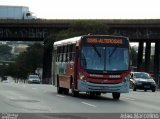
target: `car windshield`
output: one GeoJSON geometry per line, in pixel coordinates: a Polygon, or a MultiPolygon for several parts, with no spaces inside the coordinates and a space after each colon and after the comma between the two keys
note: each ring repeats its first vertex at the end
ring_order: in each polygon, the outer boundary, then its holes
{"type": "Polygon", "coordinates": [[[128,70],[129,58],[128,54],[128,50],[127,48],[115,47],[107,47],[91,46],[83,46],[81,52],[81,67],[85,69],[92,70],[102,70],[113,71],[128,70]]]}
{"type": "Polygon", "coordinates": [[[150,79],[151,79],[151,76],[147,73],[143,73],[139,72],[141,73],[134,73],[134,77],[137,78],[150,79]]]}
{"type": "Polygon", "coordinates": [[[36,75],[30,75],[29,78],[35,78],[37,79],[40,78],[36,75]]]}

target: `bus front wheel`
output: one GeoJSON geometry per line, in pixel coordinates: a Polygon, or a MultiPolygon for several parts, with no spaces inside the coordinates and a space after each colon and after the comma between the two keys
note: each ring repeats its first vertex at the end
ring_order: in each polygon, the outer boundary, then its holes
{"type": "Polygon", "coordinates": [[[72,96],[77,97],[79,96],[79,91],[75,91],[74,89],[74,85],[72,83],[71,94],[72,96]]]}
{"type": "Polygon", "coordinates": [[[112,94],[114,100],[119,100],[120,96],[120,93],[114,92],[112,94]]]}

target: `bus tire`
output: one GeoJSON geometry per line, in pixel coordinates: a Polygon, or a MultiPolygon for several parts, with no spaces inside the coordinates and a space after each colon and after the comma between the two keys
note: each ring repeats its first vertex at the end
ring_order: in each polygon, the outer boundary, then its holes
{"type": "Polygon", "coordinates": [[[62,94],[62,90],[63,91],[61,87],[59,85],[59,79],[57,75],[57,92],[58,94],[62,94]]]}
{"type": "Polygon", "coordinates": [[[62,89],[64,90],[64,94],[67,95],[69,94],[69,89],[65,88],[66,89],[62,89]]]}
{"type": "Polygon", "coordinates": [[[72,89],[72,84],[73,80],[72,76],[70,76],[70,89],[72,89]]]}
{"type": "Polygon", "coordinates": [[[75,91],[74,89],[74,85],[72,83],[71,94],[73,97],[78,97],[79,95],[79,91],[75,91]]]}
{"type": "Polygon", "coordinates": [[[120,93],[114,92],[112,94],[114,100],[119,100],[120,96],[120,93]]]}

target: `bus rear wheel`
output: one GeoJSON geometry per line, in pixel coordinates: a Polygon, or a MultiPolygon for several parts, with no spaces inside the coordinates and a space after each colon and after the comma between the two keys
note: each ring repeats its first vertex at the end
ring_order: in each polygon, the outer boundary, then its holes
{"type": "Polygon", "coordinates": [[[119,100],[120,96],[120,93],[114,92],[112,94],[114,100],[119,100]]]}
{"type": "Polygon", "coordinates": [[[59,81],[57,81],[57,92],[58,94],[62,94],[63,90],[64,89],[59,86],[59,81]]]}
{"type": "Polygon", "coordinates": [[[62,94],[62,88],[58,86],[57,87],[57,92],[58,94],[62,94]]]}
{"type": "Polygon", "coordinates": [[[65,95],[68,95],[69,93],[69,89],[65,88],[63,90],[65,95]]]}

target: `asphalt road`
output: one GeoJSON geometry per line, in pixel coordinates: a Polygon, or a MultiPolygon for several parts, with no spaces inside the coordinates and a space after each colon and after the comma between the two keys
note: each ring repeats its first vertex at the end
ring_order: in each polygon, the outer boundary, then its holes
{"type": "Polygon", "coordinates": [[[109,114],[110,113],[160,113],[160,91],[153,92],[149,91],[146,92],[142,91],[135,91],[137,92],[130,91],[130,93],[121,95],[120,100],[117,101],[112,99],[112,95],[110,94],[102,94],[101,96],[93,97],[89,97],[91,96],[84,94],[86,93],[81,93],[79,97],[73,97],[70,95],[58,95],[56,92],[56,87],[55,87],[51,85],[31,84],[15,84],[14,82],[8,83],[0,83],[0,111],[3,115],[0,116],[0,117],[5,116],[6,116],[6,113],[14,113],[14,114],[18,113],[19,118],[21,114],[25,115],[26,113],[26,119],[30,116],[34,114],[37,115],[33,118],[36,119],[44,118],[49,119],[54,115],[57,119],[61,119],[68,118],[74,119],[74,118],[78,119],[82,118],[82,113],[89,113],[88,117],[91,117],[102,116],[97,113],[109,114]],[[70,115],[74,113],[79,115],[80,116],[74,115],[76,116],[70,115]],[[62,114],[66,114],[69,116],[64,115],[62,114]],[[96,114],[95,116],[92,115],[96,114]]]}

